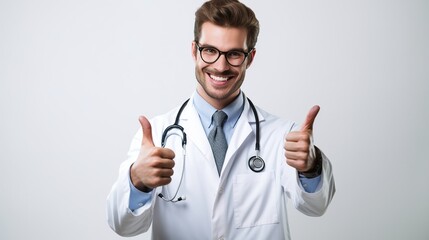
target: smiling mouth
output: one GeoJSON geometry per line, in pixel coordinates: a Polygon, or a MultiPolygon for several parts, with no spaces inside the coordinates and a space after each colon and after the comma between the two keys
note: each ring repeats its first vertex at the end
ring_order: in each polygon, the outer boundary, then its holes
{"type": "Polygon", "coordinates": [[[215,81],[220,82],[224,82],[228,81],[229,78],[230,80],[230,77],[222,76],[215,75],[208,73],[209,77],[215,81]]]}

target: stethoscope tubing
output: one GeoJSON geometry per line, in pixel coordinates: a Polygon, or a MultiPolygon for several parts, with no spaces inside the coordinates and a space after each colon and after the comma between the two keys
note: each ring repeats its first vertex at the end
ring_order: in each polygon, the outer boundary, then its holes
{"type": "MultiPolygon", "coordinates": [[[[177,189],[173,197],[167,197],[160,193],[157,195],[162,199],[168,202],[173,202],[173,203],[181,201],[186,199],[186,197],[182,196],[176,199],[178,193],[181,186],[184,175],[186,154],[186,149],[187,139],[184,127],[179,124],[181,114],[188,103],[190,99],[187,99],[182,105],[179,110],[176,116],[174,124],[167,127],[164,131],[161,138],[161,146],[165,147],[168,136],[169,131],[174,130],[172,129],[177,129],[182,132],[182,144],[184,156],[183,163],[183,168],[179,184],[177,189]]],[[[265,167],[265,163],[263,159],[259,156],[260,150],[260,126],[259,117],[256,108],[251,100],[248,97],[247,99],[252,110],[255,118],[256,126],[256,133],[255,150],[256,154],[249,159],[248,164],[249,168],[253,171],[257,173],[262,171],[265,167]]]]}

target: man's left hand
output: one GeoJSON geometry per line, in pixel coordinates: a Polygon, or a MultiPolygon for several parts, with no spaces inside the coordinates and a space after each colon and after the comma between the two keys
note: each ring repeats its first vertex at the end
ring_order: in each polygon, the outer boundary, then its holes
{"type": "Polygon", "coordinates": [[[315,148],[313,144],[312,134],[314,121],[320,109],[319,105],[314,105],[310,110],[306,118],[304,123],[299,131],[293,131],[287,134],[284,147],[285,149],[286,163],[295,168],[299,172],[306,172],[313,169],[316,163],[316,157],[315,148]]]}

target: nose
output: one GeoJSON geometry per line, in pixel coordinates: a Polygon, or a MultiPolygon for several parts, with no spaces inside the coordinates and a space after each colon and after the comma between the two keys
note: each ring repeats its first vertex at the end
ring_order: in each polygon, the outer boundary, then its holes
{"type": "Polygon", "coordinates": [[[226,57],[226,53],[221,53],[218,60],[212,64],[215,69],[219,71],[222,71],[229,70],[230,66],[228,62],[227,61],[226,57]]]}

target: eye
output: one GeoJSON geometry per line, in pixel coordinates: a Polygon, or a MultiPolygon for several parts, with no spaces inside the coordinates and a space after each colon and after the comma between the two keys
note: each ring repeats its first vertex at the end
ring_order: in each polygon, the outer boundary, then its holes
{"type": "Polygon", "coordinates": [[[202,50],[203,53],[209,55],[214,55],[218,54],[218,50],[214,48],[208,47],[204,47],[202,50]]]}
{"type": "Polygon", "coordinates": [[[229,51],[227,55],[228,55],[228,58],[235,59],[242,58],[244,55],[244,53],[239,51],[229,51]]]}

